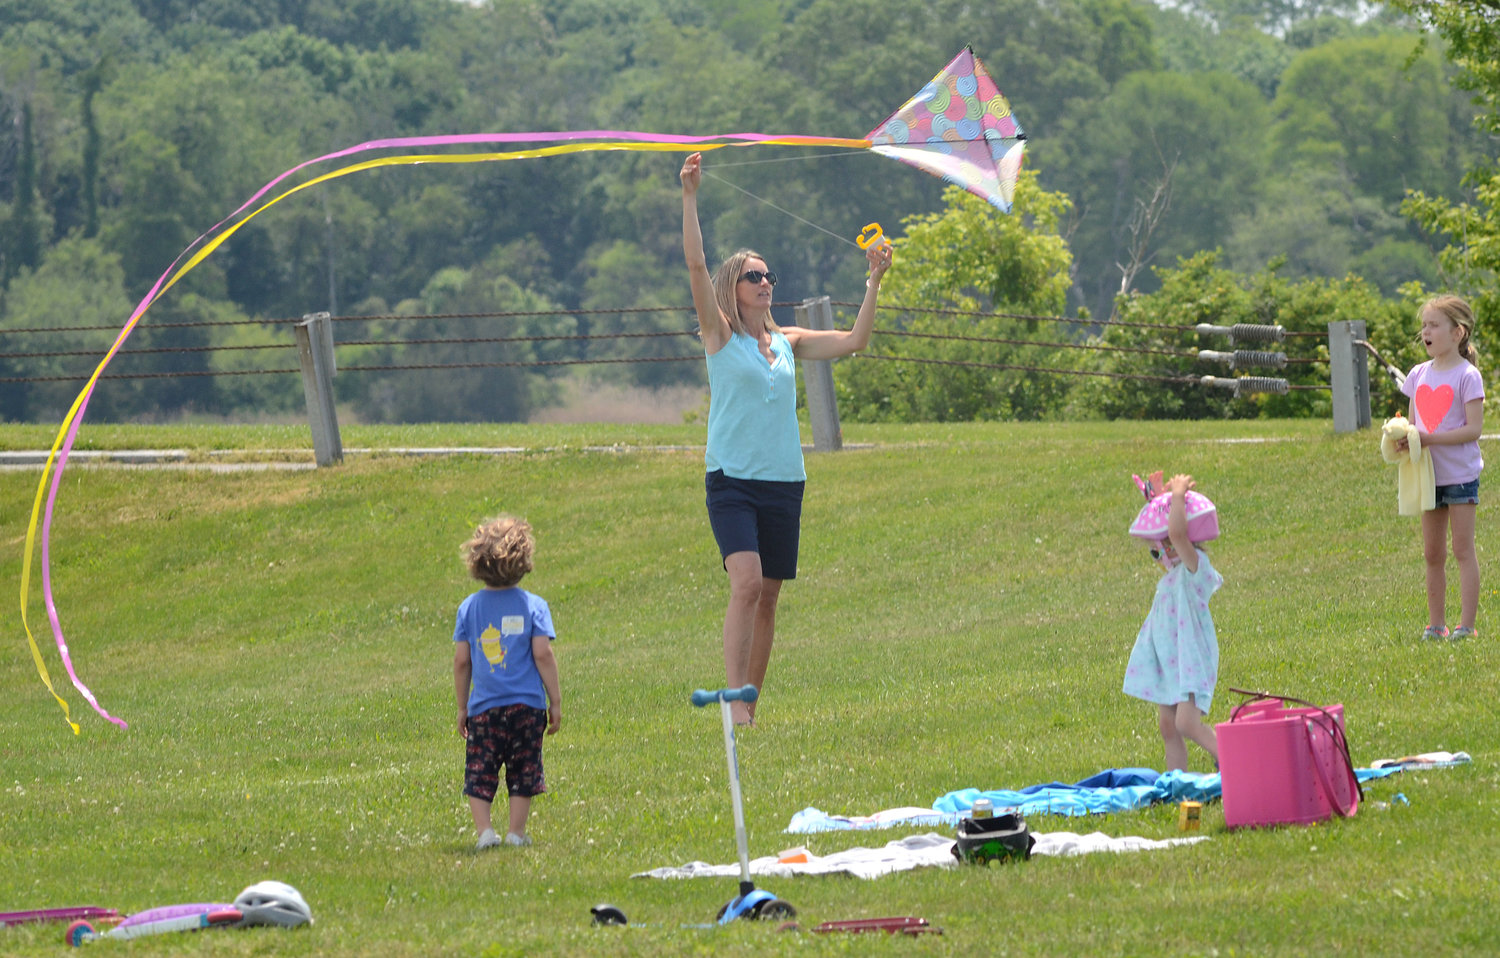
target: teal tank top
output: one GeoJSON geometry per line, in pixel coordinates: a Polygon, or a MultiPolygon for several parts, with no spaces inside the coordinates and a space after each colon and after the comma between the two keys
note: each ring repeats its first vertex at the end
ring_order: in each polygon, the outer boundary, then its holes
{"type": "Polygon", "coordinates": [[[707,446],[705,460],[708,471],[722,470],[726,476],[742,479],[777,481],[801,481],[806,480],[797,418],[794,357],[790,343],[782,332],[772,333],[771,348],[774,361],[768,363],[753,337],[736,332],[719,351],[706,357],[710,391],[707,446]]]}

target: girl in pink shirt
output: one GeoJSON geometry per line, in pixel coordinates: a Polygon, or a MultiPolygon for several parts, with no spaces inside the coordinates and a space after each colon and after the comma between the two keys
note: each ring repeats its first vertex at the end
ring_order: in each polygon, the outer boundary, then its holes
{"type": "Polygon", "coordinates": [[[1411,400],[1410,421],[1416,424],[1422,448],[1431,452],[1436,484],[1436,508],[1422,514],[1422,523],[1429,623],[1422,635],[1426,639],[1460,639],[1477,637],[1476,621],[1480,579],[1475,547],[1475,533],[1479,479],[1483,466],[1478,440],[1482,430],[1484,387],[1471,339],[1475,321],[1471,306],[1458,296],[1446,295],[1432,298],[1420,309],[1421,338],[1431,359],[1413,368],[1400,388],[1411,400]],[[1450,633],[1446,625],[1446,564],[1450,529],[1453,556],[1459,570],[1461,597],[1461,623],[1450,633]]]}

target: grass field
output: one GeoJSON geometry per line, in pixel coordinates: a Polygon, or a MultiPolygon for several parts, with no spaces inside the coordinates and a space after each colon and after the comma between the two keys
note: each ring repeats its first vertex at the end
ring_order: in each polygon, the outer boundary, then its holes
{"type": "MultiPolygon", "coordinates": [[[[83,735],[74,737],[38,678],[20,626],[16,586],[38,470],[0,472],[9,627],[0,662],[0,911],[95,903],[129,912],[180,902],[225,901],[263,877],[297,885],[317,916],[311,929],[197,933],[93,945],[98,953],[187,955],[858,954],[1162,955],[1493,954],[1500,931],[1495,592],[1500,586],[1488,506],[1480,506],[1481,641],[1420,643],[1425,618],[1418,526],[1397,516],[1394,471],[1380,461],[1375,432],[1335,437],[1325,422],[1235,422],[847,427],[845,452],[809,456],[800,578],[783,591],[777,647],[758,720],[738,741],[752,857],[803,844],[818,854],[893,841],[912,829],[805,836],[781,833],[805,806],[849,815],[930,802],[950,790],[1076,781],[1110,766],[1161,766],[1153,709],[1119,692],[1126,656],[1151,599],[1155,567],[1124,531],[1139,501],[1130,472],[1190,471],[1221,508],[1223,533],[1212,554],[1227,583],[1213,602],[1223,661],[1211,720],[1226,720],[1236,685],[1344,704],[1355,763],[1437,749],[1470,751],[1473,765],[1382,780],[1356,817],[1315,826],[1226,832],[1218,804],[1204,809],[1203,844],[1160,851],[1034,860],[1002,869],[924,869],[873,880],[813,876],[762,883],[798,907],[804,929],[824,920],[919,914],[945,932],[916,939],[779,933],[764,924],[700,929],[735,891],[731,879],[631,879],[647,868],[736,857],[718,715],[688,706],[690,690],[723,684],[719,631],[728,590],[703,513],[701,448],[701,426],[348,428],[345,447],[523,446],[525,454],[425,458],[356,454],[333,470],[229,473],[70,466],[63,481],[51,543],[56,604],[81,677],[129,730],[105,724],[67,687],[83,735]],[[531,848],[474,852],[452,717],[451,634],[455,605],[470,589],[457,550],[477,519],[503,510],[527,516],[538,531],[537,569],[524,584],[552,603],[563,692],[563,729],[545,745],[549,793],[534,804],[531,848]],[[588,907],[611,901],[644,927],[593,929],[588,907]],[[1376,809],[1399,790],[1411,805],[1376,809]]],[[[78,448],[309,449],[305,427],[87,427],[78,448]]],[[[1175,807],[1085,819],[1031,817],[1032,830],[1175,837],[1175,807]]],[[[0,955],[56,955],[63,946],[60,926],[0,929],[0,955]]],[[[43,608],[36,569],[28,616],[60,691],[67,686],[43,608]]],[[[4,426],[0,449],[47,448],[53,429],[4,426]]]]}

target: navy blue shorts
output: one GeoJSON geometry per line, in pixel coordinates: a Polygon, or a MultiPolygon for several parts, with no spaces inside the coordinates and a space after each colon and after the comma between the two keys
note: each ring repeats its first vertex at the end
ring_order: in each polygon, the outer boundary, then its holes
{"type": "Polygon", "coordinates": [[[723,559],[736,552],[754,552],[760,556],[763,578],[783,580],[796,579],[801,507],[805,483],[801,481],[790,482],[740,479],[726,476],[720,469],[706,473],[706,503],[713,532],[723,559]]]}
{"type": "Polygon", "coordinates": [[[1437,485],[1435,491],[1436,507],[1440,508],[1456,504],[1478,504],[1479,479],[1477,478],[1470,482],[1450,485],[1437,485]]]}

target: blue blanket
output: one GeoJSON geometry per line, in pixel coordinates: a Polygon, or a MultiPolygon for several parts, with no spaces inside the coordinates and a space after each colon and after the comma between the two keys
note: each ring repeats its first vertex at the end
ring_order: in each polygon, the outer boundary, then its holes
{"type": "Polygon", "coordinates": [[[1023,814],[1052,814],[1075,816],[1126,811],[1161,802],[1208,801],[1221,796],[1220,776],[1216,773],[1194,773],[1174,770],[1164,774],[1145,768],[1107,769],[1075,784],[1051,783],[1031,786],[1017,791],[962,789],[944,794],[933,803],[935,810],[967,813],[979,797],[989,798],[995,810],[1014,809],[1023,814]]]}
{"type": "MultiPolygon", "coordinates": [[[[1207,801],[1221,797],[1221,781],[1218,773],[1194,773],[1177,770],[1161,773],[1145,768],[1107,769],[1073,784],[1053,783],[1034,785],[1018,790],[959,789],[939,797],[929,809],[914,808],[894,809],[868,816],[834,816],[810,807],[794,815],[785,832],[804,834],[830,831],[875,829],[899,826],[954,825],[968,814],[977,798],[989,798],[996,812],[1014,810],[1023,815],[1046,814],[1080,816],[1133,810],[1160,802],[1207,801]]],[[[1400,768],[1382,769],[1357,768],[1356,776],[1361,782],[1395,773],[1400,768]]]]}

